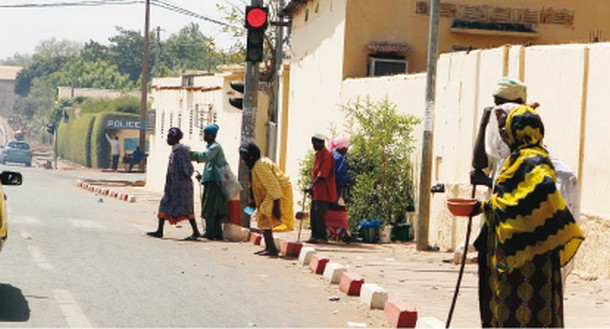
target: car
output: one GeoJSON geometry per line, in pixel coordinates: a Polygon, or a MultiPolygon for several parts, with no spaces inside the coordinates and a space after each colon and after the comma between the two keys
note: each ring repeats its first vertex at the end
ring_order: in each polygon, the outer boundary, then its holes
{"type": "Polygon", "coordinates": [[[0,163],[4,164],[8,162],[19,163],[24,163],[26,167],[31,167],[33,154],[28,143],[24,141],[13,140],[8,142],[6,146],[2,149],[0,159],[0,163]]]}
{"type": "Polygon", "coordinates": [[[17,172],[7,171],[3,171],[0,175],[0,183],[1,181],[0,190],[0,252],[8,236],[7,216],[6,201],[6,197],[3,190],[1,186],[8,185],[21,185],[23,180],[22,175],[17,172]]]}

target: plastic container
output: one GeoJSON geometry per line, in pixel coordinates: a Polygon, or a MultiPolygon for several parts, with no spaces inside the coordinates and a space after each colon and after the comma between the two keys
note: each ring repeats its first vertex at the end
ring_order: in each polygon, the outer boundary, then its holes
{"type": "Polygon", "coordinates": [[[408,223],[396,223],[392,229],[391,238],[392,241],[399,241],[404,242],[411,241],[413,238],[411,230],[411,225],[408,223]]]}
{"type": "Polygon", "coordinates": [[[387,243],[391,242],[391,238],[392,226],[388,225],[386,225],[380,232],[379,237],[379,241],[382,243],[387,243]]]}
{"type": "Polygon", "coordinates": [[[374,243],[378,241],[379,239],[379,228],[377,227],[366,227],[360,229],[360,235],[362,239],[363,242],[368,243],[374,243]]]}

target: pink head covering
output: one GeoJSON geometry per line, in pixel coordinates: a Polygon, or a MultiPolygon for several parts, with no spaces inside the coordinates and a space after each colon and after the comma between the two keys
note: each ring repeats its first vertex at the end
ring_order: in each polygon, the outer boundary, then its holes
{"type": "Polygon", "coordinates": [[[349,142],[347,138],[343,137],[337,137],[333,139],[332,139],[329,144],[329,148],[332,150],[336,149],[349,148],[349,142]]]}

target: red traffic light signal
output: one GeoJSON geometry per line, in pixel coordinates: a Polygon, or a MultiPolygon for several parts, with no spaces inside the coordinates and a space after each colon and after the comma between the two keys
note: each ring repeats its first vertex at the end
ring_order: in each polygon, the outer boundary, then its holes
{"type": "Polygon", "coordinates": [[[268,20],[268,8],[266,7],[246,6],[246,28],[249,30],[263,30],[267,28],[268,20]]]}

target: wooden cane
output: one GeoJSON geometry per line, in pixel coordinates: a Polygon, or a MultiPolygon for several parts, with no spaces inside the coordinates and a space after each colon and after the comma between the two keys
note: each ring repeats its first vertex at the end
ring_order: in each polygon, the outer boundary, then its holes
{"type": "MultiPolygon", "coordinates": [[[[457,282],[455,289],[454,294],[450,308],[446,323],[445,328],[449,328],[457,300],[458,295],[465,266],[468,251],[470,234],[471,234],[472,215],[470,215],[468,219],[468,223],[465,242],[463,254],[457,282]]],[[[473,184],[472,187],[471,198],[475,198],[476,189],[476,185],[473,184]]]]}

